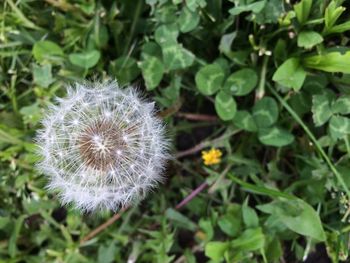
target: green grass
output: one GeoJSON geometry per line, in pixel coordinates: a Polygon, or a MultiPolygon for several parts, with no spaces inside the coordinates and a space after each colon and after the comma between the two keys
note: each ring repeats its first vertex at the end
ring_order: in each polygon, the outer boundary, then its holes
{"type": "Polygon", "coordinates": [[[213,0],[124,0],[120,1],[102,0],[45,0],[3,0],[0,6],[0,262],[128,262],[230,262],[300,262],[315,253],[334,262],[348,262],[350,198],[350,145],[350,92],[349,5],[348,1],[213,0]],[[70,207],[61,207],[57,193],[44,190],[48,179],[34,169],[38,158],[33,138],[48,107],[58,97],[65,96],[65,87],[76,81],[114,78],[124,87],[131,85],[138,87],[149,100],[154,100],[172,141],[172,159],[168,162],[165,182],[138,204],[116,213],[82,214],[70,207]],[[218,148],[222,153],[221,163],[208,166],[204,164],[200,151],[218,148]]]}

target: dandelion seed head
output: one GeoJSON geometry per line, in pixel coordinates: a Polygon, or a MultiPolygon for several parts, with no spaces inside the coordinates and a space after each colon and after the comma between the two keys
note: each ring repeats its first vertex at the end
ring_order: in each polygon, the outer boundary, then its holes
{"type": "Polygon", "coordinates": [[[72,204],[77,208],[84,211],[92,211],[106,209],[116,211],[122,207],[144,198],[146,193],[157,185],[162,179],[165,162],[168,157],[168,141],[165,137],[164,127],[160,119],[155,116],[154,103],[150,103],[142,99],[138,91],[131,87],[120,89],[116,82],[80,84],[67,88],[67,97],[56,99],[57,105],[50,107],[46,116],[42,122],[44,128],[38,132],[37,141],[42,159],[38,164],[38,169],[49,177],[48,189],[58,190],[63,204],[72,204]]]}

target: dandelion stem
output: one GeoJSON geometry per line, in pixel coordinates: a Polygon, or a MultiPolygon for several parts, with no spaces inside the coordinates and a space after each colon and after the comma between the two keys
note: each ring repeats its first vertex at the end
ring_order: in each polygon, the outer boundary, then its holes
{"type": "Polygon", "coordinates": [[[189,202],[208,186],[209,185],[205,182],[204,182],[195,189],[185,198],[177,205],[176,205],[175,209],[179,209],[186,205],[189,202]]]}
{"type": "Polygon", "coordinates": [[[200,121],[217,122],[218,120],[217,116],[202,114],[186,113],[180,112],[175,115],[178,117],[184,118],[189,120],[200,121]]]}
{"type": "MultiPolygon", "coordinates": [[[[80,241],[80,245],[82,245],[97,235],[105,229],[111,225],[121,217],[122,215],[129,207],[125,207],[104,223],[99,226],[92,231],[87,235],[80,241]]],[[[190,194],[184,198],[181,202],[176,205],[175,208],[177,210],[181,209],[182,207],[186,205],[194,198],[205,189],[209,186],[206,182],[201,183],[196,189],[192,190],[190,194]]],[[[231,166],[230,164],[222,173],[219,179],[221,180],[224,175],[228,172],[231,166]]],[[[210,189],[211,189],[217,184],[215,183],[213,184],[212,184],[210,189]]]]}
{"type": "Polygon", "coordinates": [[[162,111],[157,114],[159,117],[164,119],[172,115],[178,111],[180,109],[182,105],[182,101],[181,100],[177,100],[179,101],[176,101],[173,105],[166,109],[162,111]]]}

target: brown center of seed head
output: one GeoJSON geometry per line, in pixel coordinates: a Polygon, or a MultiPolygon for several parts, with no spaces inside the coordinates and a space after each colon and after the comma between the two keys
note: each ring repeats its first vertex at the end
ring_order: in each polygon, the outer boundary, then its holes
{"type": "Polygon", "coordinates": [[[89,125],[82,131],[79,137],[78,141],[78,145],[81,156],[85,163],[92,168],[97,170],[104,171],[116,165],[116,164],[120,159],[124,149],[125,149],[125,143],[123,140],[119,127],[114,124],[113,121],[105,120],[99,120],[89,125]]]}

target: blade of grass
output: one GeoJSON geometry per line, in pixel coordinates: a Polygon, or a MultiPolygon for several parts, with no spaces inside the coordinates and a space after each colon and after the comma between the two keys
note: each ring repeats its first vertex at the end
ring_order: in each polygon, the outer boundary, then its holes
{"type": "Polygon", "coordinates": [[[286,193],[281,192],[277,190],[271,189],[261,186],[257,186],[246,182],[236,177],[231,173],[229,173],[228,176],[231,180],[240,185],[245,189],[257,194],[267,195],[271,197],[280,197],[285,198],[290,200],[294,200],[298,198],[297,197],[286,193]]]}
{"type": "Polygon", "coordinates": [[[21,140],[4,131],[3,129],[0,129],[0,142],[8,143],[12,144],[16,144],[19,145],[23,143],[21,140]]]}
{"type": "Polygon", "coordinates": [[[25,16],[22,12],[16,5],[12,0],[6,0],[6,1],[9,5],[18,18],[18,19],[22,21],[23,25],[24,26],[33,29],[39,30],[43,30],[43,29],[37,26],[31,21],[27,18],[25,16]]]}
{"type": "Polygon", "coordinates": [[[136,26],[138,22],[141,15],[143,5],[143,1],[141,0],[139,0],[136,5],[135,10],[134,16],[132,22],[131,29],[130,27],[130,32],[126,41],[124,50],[124,54],[127,54],[128,50],[128,49],[130,46],[135,33],[136,26]]]}
{"type": "Polygon", "coordinates": [[[17,75],[15,74],[11,76],[10,90],[9,94],[11,101],[13,110],[16,114],[20,113],[18,111],[18,105],[16,95],[16,85],[17,75]]]}

